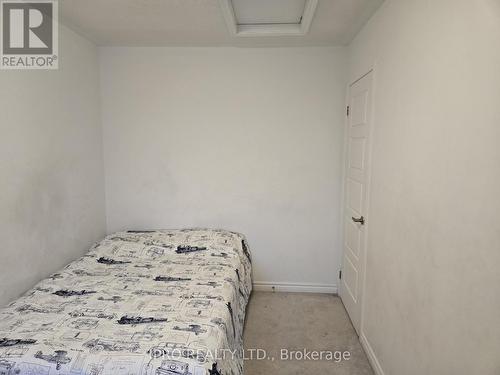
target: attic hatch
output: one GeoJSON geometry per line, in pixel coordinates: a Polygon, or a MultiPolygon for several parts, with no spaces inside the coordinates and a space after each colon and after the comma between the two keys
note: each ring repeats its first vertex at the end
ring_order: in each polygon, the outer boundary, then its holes
{"type": "Polygon", "coordinates": [[[317,6],[318,0],[219,0],[229,30],[234,36],[241,37],[250,37],[300,35],[305,35],[309,30],[317,6]]]}

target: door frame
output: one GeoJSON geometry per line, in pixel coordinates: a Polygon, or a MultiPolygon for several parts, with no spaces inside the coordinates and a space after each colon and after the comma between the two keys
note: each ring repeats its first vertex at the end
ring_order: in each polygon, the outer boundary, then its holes
{"type": "MultiPolygon", "coordinates": [[[[347,114],[347,108],[350,104],[350,90],[351,86],[371,73],[371,100],[370,104],[371,120],[367,150],[368,154],[366,184],[365,183],[366,193],[366,211],[363,216],[366,218],[364,248],[363,271],[360,277],[361,294],[360,305],[360,312],[359,337],[364,336],[364,327],[366,278],[370,220],[371,189],[372,173],[373,141],[373,137],[375,125],[375,113],[374,109],[376,80],[376,63],[374,63],[361,74],[356,75],[346,86],[346,93],[345,100],[343,149],[342,168],[341,202],[340,209],[340,235],[341,247],[339,263],[340,265],[340,272],[343,268],[343,263],[345,248],[344,244],[345,238],[345,195],[346,197],[345,185],[347,174],[346,163],[347,159],[349,130],[349,117],[347,114]]],[[[340,273],[337,275],[339,296],[342,282],[340,273]]]]}

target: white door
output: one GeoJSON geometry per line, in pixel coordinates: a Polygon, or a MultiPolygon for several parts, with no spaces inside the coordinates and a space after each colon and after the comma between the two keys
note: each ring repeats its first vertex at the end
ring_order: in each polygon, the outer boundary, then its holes
{"type": "Polygon", "coordinates": [[[367,215],[367,188],[369,175],[370,157],[370,145],[369,141],[371,122],[372,72],[355,82],[349,87],[348,106],[347,114],[346,159],[344,182],[344,226],[344,236],[342,266],[340,277],[340,296],[350,317],[354,327],[359,335],[361,320],[361,300],[363,293],[365,254],[367,215]]]}

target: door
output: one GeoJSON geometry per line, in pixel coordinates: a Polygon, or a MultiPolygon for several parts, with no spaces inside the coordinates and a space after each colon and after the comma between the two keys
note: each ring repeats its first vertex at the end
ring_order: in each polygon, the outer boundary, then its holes
{"type": "Polygon", "coordinates": [[[370,143],[372,80],[371,72],[350,85],[348,94],[347,125],[344,184],[343,221],[344,235],[342,265],[340,277],[340,296],[359,336],[361,320],[361,305],[362,299],[365,267],[366,243],[366,227],[368,223],[367,200],[367,194],[369,178],[370,156],[370,143]]]}

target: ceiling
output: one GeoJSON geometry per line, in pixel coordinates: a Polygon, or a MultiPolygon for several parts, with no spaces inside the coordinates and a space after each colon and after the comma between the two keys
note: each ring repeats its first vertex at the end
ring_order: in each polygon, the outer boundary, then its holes
{"type": "Polygon", "coordinates": [[[250,0],[232,0],[235,16],[239,24],[279,23],[300,23],[300,17],[302,16],[306,0],[250,0]]]}
{"type": "MultiPolygon", "coordinates": [[[[383,0],[319,0],[310,30],[306,35],[278,37],[274,36],[244,37],[236,37],[229,32],[218,0],[61,0],[60,5],[61,22],[101,46],[245,46],[249,47],[270,46],[338,46],[347,45],[383,2],[383,0]]],[[[256,1],[254,0],[233,0],[239,3],[256,1]]]]}

